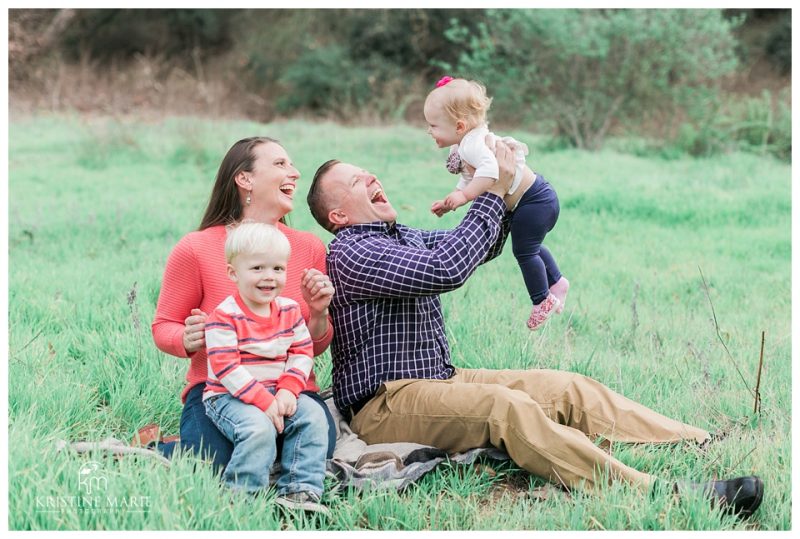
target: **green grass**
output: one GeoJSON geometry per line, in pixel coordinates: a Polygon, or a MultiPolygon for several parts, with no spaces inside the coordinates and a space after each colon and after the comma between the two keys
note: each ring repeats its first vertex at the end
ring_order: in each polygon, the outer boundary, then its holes
{"type": "MultiPolygon", "coordinates": [[[[442,466],[403,492],[328,490],[332,519],[283,520],[266,497],[250,503],[229,496],[206,466],[189,456],[177,457],[169,470],[152,461],[99,459],[108,478],[108,496],[148,496],[149,511],[39,511],[42,498],[79,495],[77,470],[89,458],[55,451],[55,440],[126,438],[152,420],[177,433],[186,361],[164,355],[153,346],[149,330],[167,254],[180,237],[198,225],[221,155],[237,139],[261,133],[281,139],[303,175],[291,225],[330,238],[311,218],[302,200],[315,168],[330,157],[353,162],[378,174],[404,223],[421,227],[454,226],[465,210],[438,219],[428,212],[429,204],[453,188],[454,180],[443,168],[444,156],[421,130],[409,127],[355,128],[296,122],[270,124],[172,119],[151,123],[70,116],[40,116],[12,121],[9,131],[9,528],[14,529],[368,529],[380,530],[513,529],[581,530],[592,529],[791,529],[790,165],[739,153],[713,159],[660,161],[611,152],[534,151],[529,162],[555,186],[563,206],[559,223],[546,240],[572,285],[566,311],[534,335],[523,327],[530,307],[509,245],[499,259],[479,269],[464,287],[443,297],[455,365],[466,367],[567,369],[587,374],[660,412],[729,436],[703,453],[691,446],[614,445],[614,454],[626,463],[669,480],[759,473],[766,482],[766,501],[747,525],[713,511],[701,500],[676,501],[669,495],[647,498],[621,484],[593,496],[549,490],[545,497],[536,495],[544,483],[509,464],[488,463],[493,471],[471,466],[442,466]],[[755,386],[761,330],[767,331],[761,414],[754,417],[750,389],[755,386]],[[721,345],[711,316],[710,295],[723,338],[746,382],[721,345]],[[698,268],[709,282],[707,295],[698,268]]],[[[330,385],[330,360],[327,354],[316,362],[321,384],[330,385]]],[[[525,133],[511,133],[535,147],[537,139],[525,133]]]]}

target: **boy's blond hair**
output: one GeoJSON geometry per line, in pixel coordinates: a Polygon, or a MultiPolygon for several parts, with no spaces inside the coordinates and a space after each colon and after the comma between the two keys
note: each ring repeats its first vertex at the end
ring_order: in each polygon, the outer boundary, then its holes
{"type": "Polygon", "coordinates": [[[288,259],[291,249],[288,239],[276,226],[252,221],[247,221],[228,228],[225,249],[226,261],[230,264],[237,255],[270,252],[283,255],[288,259]]]}
{"type": "Polygon", "coordinates": [[[463,120],[467,123],[467,127],[471,129],[485,122],[487,113],[493,99],[487,96],[485,87],[477,81],[456,78],[430,92],[426,100],[436,97],[445,111],[454,121],[463,120]]]}

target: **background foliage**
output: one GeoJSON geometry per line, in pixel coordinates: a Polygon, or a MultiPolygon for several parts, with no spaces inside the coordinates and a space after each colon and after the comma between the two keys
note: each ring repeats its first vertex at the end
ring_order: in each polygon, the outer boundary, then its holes
{"type": "Polygon", "coordinates": [[[455,23],[446,34],[462,51],[454,71],[484,80],[489,88],[496,88],[497,107],[512,116],[521,115],[531,123],[553,124],[557,136],[565,137],[571,146],[595,150],[601,147],[610,128],[620,121],[633,127],[650,117],[674,117],[677,111],[705,108],[721,100],[720,81],[737,67],[732,30],[737,21],[725,19],[719,10],[542,10],[488,11],[487,22],[480,25],[477,35],[455,23]]]}
{"type": "Polygon", "coordinates": [[[23,95],[41,96],[38,105],[123,112],[156,102],[181,112],[189,107],[216,115],[243,114],[260,120],[293,116],[330,119],[351,123],[422,121],[421,104],[432,82],[444,72],[481,79],[495,98],[490,120],[503,127],[522,127],[548,136],[551,144],[598,150],[609,136],[642,137],[649,152],[669,158],[686,152],[699,156],[739,149],[790,159],[791,135],[789,76],[791,72],[791,18],[789,10],[716,10],[620,9],[566,10],[452,9],[206,10],[202,9],[134,10],[89,9],[85,10],[10,10],[12,100],[23,95]],[[69,65],[79,73],[72,80],[69,65]]]}

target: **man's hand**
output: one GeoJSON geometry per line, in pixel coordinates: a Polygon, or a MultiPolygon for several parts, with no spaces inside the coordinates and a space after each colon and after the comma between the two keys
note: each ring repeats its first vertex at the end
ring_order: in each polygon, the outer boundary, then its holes
{"type": "Polygon", "coordinates": [[[279,389],[275,396],[276,400],[281,406],[282,412],[282,416],[289,417],[293,416],[297,409],[297,398],[291,391],[284,389],[279,389]]]}
{"type": "Polygon", "coordinates": [[[495,154],[498,162],[499,170],[499,179],[488,191],[501,197],[505,197],[513,182],[516,170],[516,166],[514,152],[502,140],[496,141],[495,154]]]}
{"type": "Polygon", "coordinates": [[[283,432],[284,428],[283,416],[280,403],[276,397],[268,408],[264,412],[266,416],[270,419],[279,434],[283,432]]]}
{"type": "Polygon", "coordinates": [[[445,206],[445,200],[437,200],[432,204],[431,208],[431,212],[435,214],[438,218],[439,217],[452,210],[447,209],[445,206]]]}

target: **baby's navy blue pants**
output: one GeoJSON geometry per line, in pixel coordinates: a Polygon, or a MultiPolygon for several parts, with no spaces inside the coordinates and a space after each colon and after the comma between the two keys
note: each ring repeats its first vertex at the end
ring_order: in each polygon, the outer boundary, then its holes
{"type": "Polygon", "coordinates": [[[538,305],[547,297],[550,287],[561,278],[561,274],[553,256],[543,244],[546,235],[554,226],[558,218],[560,210],[558,198],[554,189],[542,176],[536,174],[536,181],[521,198],[512,216],[510,233],[512,239],[513,253],[519,264],[529,296],[534,305],[538,305]]]}

